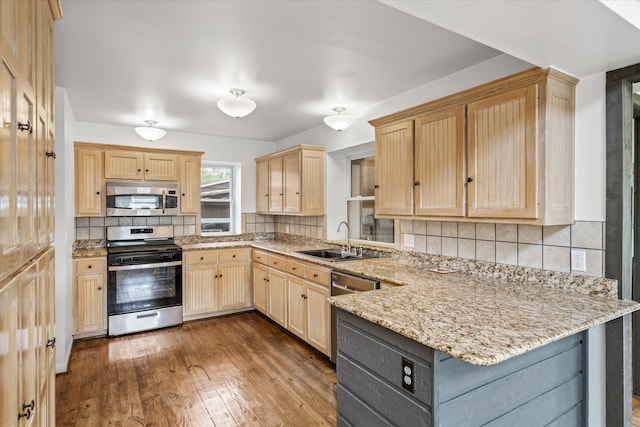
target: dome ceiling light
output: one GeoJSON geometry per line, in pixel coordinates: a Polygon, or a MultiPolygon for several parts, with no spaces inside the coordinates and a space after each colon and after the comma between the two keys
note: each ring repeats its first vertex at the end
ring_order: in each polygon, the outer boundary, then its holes
{"type": "Polygon", "coordinates": [[[153,127],[157,122],[153,120],[147,120],[144,122],[148,124],[147,128],[146,126],[137,127],[133,130],[141,137],[150,142],[157,140],[165,136],[167,132],[162,129],[153,127]]]}
{"type": "Polygon", "coordinates": [[[324,117],[324,123],[331,128],[338,131],[342,131],[352,125],[355,119],[352,115],[346,114],[341,114],[345,111],[345,107],[334,107],[333,110],[337,113],[335,114],[324,117]]]}
{"type": "Polygon", "coordinates": [[[256,104],[253,100],[246,98],[240,98],[240,96],[244,95],[245,91],[237,88],[234,88],[229,91],[234,97],[227,97],[220,100],[217,103],[218,108],[223,112],[228,115],[235,118],[241,118],[247,116],[255,110],[256,104]]]}

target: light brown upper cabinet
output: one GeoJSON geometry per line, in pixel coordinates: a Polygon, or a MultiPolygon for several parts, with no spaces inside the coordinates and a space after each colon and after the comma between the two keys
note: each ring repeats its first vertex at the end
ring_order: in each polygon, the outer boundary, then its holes
{"type": "Polygon", "coordinates": [[[412,217],[445,220],[553,225],[573,223],[574,173],[574,120],[576,79],[553,69],[535,68],[369,122],[376,128],[376,216],[400,218],[412,217]]]}
{"type": "Polygon", "coordinates": [[[180,212],[183,214],[200,214],[201,184],[201,155],[181,155],[179,158],[179,168],[180,204],[180,212]]]}
{"type": "Polygon", "coordinates": [[[81,216],[104,216],[105,210],[105,195],[104,180],[103,176],[104,172],[104,151],[100,149],[83,147],[75,147],[75,189],[76,215],[81,216]]]}
{"type": "Polygon", "coordinates": [[[325,176],[325,156],[324,147],[300,145],[295,147],[265,156],[256,159],[256,212],[264,214],[317,215],[324,215],[324,206],[325,192],[324,188],[325,176]]]}
{"type": "Polygon", "coordinates": [[[153,180],[170,181],[174,181],[178,180],[178,161],[177,156],[172,154],[130,151],[112,150],[107,150],[105,153],[105,179],[153,180]]]}

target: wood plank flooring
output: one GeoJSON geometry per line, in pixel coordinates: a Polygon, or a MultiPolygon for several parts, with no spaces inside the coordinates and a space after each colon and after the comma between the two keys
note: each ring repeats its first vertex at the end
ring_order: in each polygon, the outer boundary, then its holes
{"type": "Polygon", "coordinates": [[[334,366],[322,355],[289,335],[256,312],[185,323],[181,326],[109,339],[103,338],[74,342],[68,373],[56,376],[57,426],[307,426],[336,425],[336,378],[334,366]]]}

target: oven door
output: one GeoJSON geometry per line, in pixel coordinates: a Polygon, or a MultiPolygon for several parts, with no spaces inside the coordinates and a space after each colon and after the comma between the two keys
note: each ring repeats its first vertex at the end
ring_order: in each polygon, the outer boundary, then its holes
{"type": "Polygon", "coordinates": [[[182,305],[182,268],[181,261],[174,261],[144,264],[112,266],[108,266],[108,292],[107,297],[108,315],[114,315],[182,305]]]}

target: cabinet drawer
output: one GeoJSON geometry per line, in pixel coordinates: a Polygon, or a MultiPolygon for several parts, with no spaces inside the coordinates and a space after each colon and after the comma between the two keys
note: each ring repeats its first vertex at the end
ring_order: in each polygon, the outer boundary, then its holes
{"type": "Polygon", "coordinates": [[[306,279],[324,285],[328,286],[330,279],[330,270],[319,267],[312,266],[307,264],[306,269],[306,276],[305,274],[306,279]]]}
{"type": "Polygon", "coordinates": [[[266,252],[259,250],[254,249],[253,251],[252,258],[254,262],[262,263],[263,264],[268,264],[268,255],[266,252]]]}
{"type": "Polygon", "coordinates": [[[278,256],[270,255],[268,255],[268,265],[273,268],[278,269],[276,270],[286,271],[286,258],[278,256]]]}
{"type": "Polygon", "coordinates": [[[185,260],[186,264],[212,263],[217,263],[218,259],[218,251],[196,251],[192,252],[185,252],[185,260]]]}
{"type": "Polygon", "coordinates": [[[247,261],[249,260],[249,254],[250,250],[245,248],[240,248],[242,249],[224,250],[219,251],[219,262],[247,261]]]}
{"type": "Polygon", "coordinates": [[[97,258],[92,258],[88,259],[80,259],[76,260],[76,274],[91,273],[97,273],[105,271],[106,261],[105,259],[97,258]]]}
{"type": "Polygon", "coordinates": [[[287,261],[286,269],[287,273],[295,275],[301,277],[305,278],[305,264],[289,259],[287,261]]]}

